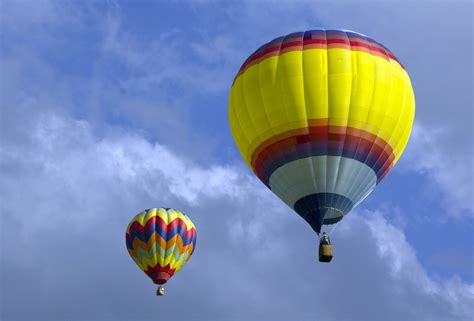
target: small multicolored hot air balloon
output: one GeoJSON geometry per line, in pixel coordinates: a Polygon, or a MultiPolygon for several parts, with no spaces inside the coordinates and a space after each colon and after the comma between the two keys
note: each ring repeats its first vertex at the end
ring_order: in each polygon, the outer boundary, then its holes
{"type": "Polygon", "coordinates": [[[126,243],[129,254],[142,271],[143,271],[152,279],[154,283],[159,285],[157,295],[164,295],[164,288],[161,286],[166,283],[191,257],[194,251],[197,237],[195,226],[189,218],[184,214],[177,210],[166,208],[154,208],[144,211],[136,215],[129,224],[126,231],[126,243]]]}
{"type": "Polygon", "coordinates": [[[319,235],[322,225],[337,223],[368,195],[393,167],[401,155],[409,139],[415,112],[415,103],[413,90],[406,69],[387,48],[365,35],[345,30],[328,30],[320,29],[290,34],[276,39],[261,47],[248,58],[239,70],[230,91],[228,111],[231,131],[241,154],[248,165],[260,180],[283,201],[309,223],[319,235]]]}

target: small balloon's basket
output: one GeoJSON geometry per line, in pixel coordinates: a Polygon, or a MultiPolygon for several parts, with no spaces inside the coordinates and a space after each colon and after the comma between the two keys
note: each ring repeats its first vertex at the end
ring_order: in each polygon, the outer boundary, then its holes
{"type": "Polygon", "coordinates": [[[331,244],[320,244],[319,247],[319,262],[325,262],[327,263],[331,261],[333,257],[333,253],[332,246],[331,244]]]}
{"type": "Polygon", "coordinates": [[[159,296],[163,296],[165,295],[165,291],[164,287],[160,286],[159,286],[156,292],[156,295],[159,296]]]}

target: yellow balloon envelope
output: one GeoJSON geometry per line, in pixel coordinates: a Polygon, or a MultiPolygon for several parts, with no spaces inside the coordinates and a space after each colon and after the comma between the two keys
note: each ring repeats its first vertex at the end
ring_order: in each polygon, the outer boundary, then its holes
{"type": "Polygon", "coordinates": [[[290,34],[273,40],[260,48],[245,61],[234,80],[229,97],[229,118],[231,130],[241,155],[260,180],[310,224],[315,231],[319,233],[323,224],[332,224],[339,221],[369,194],[397,162],[407,143],[412,127],[415,110],[414,94],[409,77],[404,67],[387,48],[367,36],[344,30],[325,30],[321,29],[290,34]]]}

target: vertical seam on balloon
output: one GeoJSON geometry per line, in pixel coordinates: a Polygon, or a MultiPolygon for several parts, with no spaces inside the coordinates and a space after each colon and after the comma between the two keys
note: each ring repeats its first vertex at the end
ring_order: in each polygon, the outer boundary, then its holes
{"type": "Polygon", "coordinates": [[[162,221],[165,221],[165,224],[163,228],[164,233],[163,234],[164,245],[163,248],[163,254],[160,258],[161,260],[161,264],[160,264],[162,268],[165,267],[166,257],[166,252],[168,244],[167,245],[168,233],[169,215],[168,211],[166,210],[164,210],[166,214],[165,217],[166,218],[162,221]]]}
{"type": "Polygon", "coordinates": [[[250,119],[250,117],[248,114],[247,105],[244,94],[244,74],[243,72],[240,76],[240,81],[241,83],[239,87],[239,94],[240,94],[242,98],[243,104],[242,108],[239,108],[240,114],[235,111],[236,118],[241,126],[241,132],[247,139],[248,144],[247,145],[244,151],[243,150],[244,159],[247,158],[248,152],[248,150],[251,145],[250,133],[247,132],[249,131],[243,128],[242,123],[243,123],[241,120],[242,114],[247,113],[248,118],[250,119]]]}
{"type": "MultiPolygon", "coordinates": [[[[178,236],[178,230],[179,228],[177,223],[175,229],[176,229],[175,233],[168,241],[172,239],[174,239],[174,240],[171,244],[168,249],[170,254],[169,255],[170,258],[168,264],[169,264],[169,268],[173,268],[176,272],[176,264],[175,253],[178,236]]],[[[175,211],[172,216],[170,215],[168,226],[168,234],[170,231],[170,225],[175,221],[178,223],[178,221],[176,221],[179,217],[179,214],[175,211]]],[[[168,247],[168,242],[167,245],[168,247]]]]}
{"type": "MultiPolygon", "coordinates": [[[[375,61],[375,57],[370,53],[369,54],[373,67],[372,89],[370,97],[370,102],[368,106],[368,109],[365,120],[362,127],[359,135],[359,139],[356,147],[354,155],[358,155],[357,154],[361,145],[363,132],[367,131],[367,124],[371,114],[374,94],[375,90],[376,76],[376,72],[375,70],[376,66],[375,61]]],[[[353,209],[358,203],[356,196],[360,193],[357,193],[356,187],[363,188],[363,184],[360,183],[361,179],[360,176],[361,172],[361,168],[359,167],[356,174],[354,176],[354,181],[359,182],[358,186],[355,184],[352,186],[348,195],[352,195],[354,192],[354,197],[352,200],[354,204],[353,209]]],[[[370,42],[368,37],[365,39],[370,42]]],[[[368,50],[370,51],[370,46],[368,50]]],[[[375,176],[376,174],[374,170],[375,176]]]]}
{"type": "MultiPolygon", "coordinates": [[[[140,247],[139,247],[136,249],[137,259],[139,263],[144,269],[141,270],[145,271],[147,267],[147,266],[144,265],[143,258],[141,254],[139,254],[140,252],[140,247]]],[[[145,230],[143,230],[139,232],[140,237],[143,239],[145,246],[145,250],[146,248],[146,235],[144,231],[145,230]]],[[[144,218],[142,215],[140,218],[141,222],[139,223],[143,226],[145,226],[144,222],[143,224],[144,218]]]]}
{"type": "MultiPolygon", "coordinates": [[[[284,36],[279,45],[278,55],[276,56],[277,58],[276,75],[276,79],[279,79],[279,75],[283,72],[281,69],[281,54],[282,54],[281,50],[284,43],[288,36],[287,34],[286,36],[284,36]]],[[[288,105],[285,100],[286,99],[281,99],[282,103],[283,110],[285,114],[285,118],[289,120],[288,113],[288,105]]],[[[275,82],[275,88],[277,85],[279,90],[276,90],[280,93],[284,92],[282,88],[281,80],[275,82]]],[[[284,171],[283,170],[281,177],[286,183],[289,183],[288,174],[284,171]]],[[[273,175],[269,175],[268,180],[268,186],[270,190],[272,190],[269,183],[272,176],[273,175]]],[[[287,194],[291,187],[290,186],[287,188],[285,188],[285,191],[287,194]]],[[[274,159],[273,153],[272,155],[271,153],[270,158],[274,159]]],[[[274,153],[281,153],[281,151],[277,151],[274,153]]],[[[293,209],[294,204],[290,205],[293,209]]],[[[285,186],[290,184],[283,184],[285,186]]],[[[286,203],[283,199],[282,200],[286,203]]]]}
{"type": "MultiPolygon", "coordinates": [[[[248,139],[243,129],[243,127],[237,114],[236,110],[234,106],[235,106],[234,99],[235,101],[235,89],[231,88],[231,98],[230,96],[231,103],[231,107],[229,111],[233,114],[232,116],[234,120],[235,124],[236,128],[235,126],[236,135],[244,136],[247,140],[247,144],[249,144],[248,139]]],[[[247,163],[245,151],[241,150],[241,146],[239,146],[239,144],[235,136],[234,139],[238,148],[239,152],[246,163],[247,163]]],[[[231,129],[232,134],[234,137],[234,133],[232,131],[232,127],[231,129]]],[[[240,142],[241,138],[237,137],[240,142]]]]}
{"type": "MultiPolygon", "coordinates": [[[[406,147],[410,138],[411,134],[411,129],[413,125],[414,118],[416,113],[415,102],[413,104],[413,111],[407,110],[409,111],[406,112],[410,114],[406,117],[409,117],[409,120],[403,131],[402,137],[403,135],[404,137],[406,133],[406,137],[404,140],[400,140],[396,147],[399,152],[397,156],[395,158],[393,164],[393,166],[398,162],[406,147]]],[[[412,96],[411,93],[410,96],[412,96]]]]}
{"type": "MultiPolygon", "coordinates": [[[[176,239],[174,245],[173,253],[173,257],[175,261],[175,268],[176,268],[175,272],[176,272],[181,269],[182,266],[181,261],[185,252],[185,251],[181,252],[179,248],[179,246],[177,246],[178,240],[179,237],[181,240],[182,245],[182,249],[184,249],[185,243],[184,245],[184,240],[182,236],[183,229],[183,225],[179,222],[177,222],[181,224],[177,224],[176,239]],[[175,255],[174,257],[174,252],[177,248],[178,252],[178,258],[177,261],[175,255]]],[[[186,230],[186,225],[184,215],[183,213],[179,212],[179,214],[177,218],[175,218],[175,220],[179,219],[183,221],[186,230]]]]}
{"type": "MultiPolygon", "coordinates": [[[[257,62],[253,67],[256,69],[256,74],[257,74],[256,78],[258,79],[258,84],[259,84],[256,89],[257,89],[261,100],[261,104],[264,116],[267,121],[269,130],[273,132],[272,126],[271,125],[270,118],[266,112],[265,101],[262,94],[260,74],[261,64],[265,59],[263,59],[257,62]]],[[[256,138],[257,141],[263,141],[263,139],[262,138],[266,131],[262,133],[259,133],[256,126],[254,126],[257,135],[256,138]]],[[[253,149],[250,154],[250,161],[251,163],[251,159],[253,152],[254,152],[256,147],[253,147],[254,143],[255,142],[251,142],[251,147],[252,145],[253,149]]],[[[245,87],[244,90],[245,92],[245,87]]]]}
{"type": "MultiPolygon", "coordinates": [[[[171,239],[175,238],[174,243],[173,241],[171,245],[168,245],[169,240],[170,242],[169,236],[170,232],[169,227],[170,229],[170,224],[180,216],[176,215],[175,216],[174,218],[169,212],[172,210],[169,210],[168,213],[167,220],[168,218],[167,229],[167,240],[166,244],[167,248],[166,252],[170,251],[168,252],[171,254],[167,255],[165,253],[165,257],[170,256],[170,258],[168,263],[170,270],[172,267],[174,268],[173,264],[175,260],[174,253],[174,252],[176,245],[176,240],[178,236],[177,232],[174,236],[171,237],[171,239]],[[169,220],[172,219],[171,221],[169,220]]],[[[177,227],[176,230],[177,231],[177,227]]]]}
{"type": "MultiPolygon", "coordinates": [[[[350,40],[349,35],[345,32],[348,39],[351,50],[351,73],[352,77],[351,86],[351,92],[349,105],[349,109],[348,113],[347,118],[346,130],[344,138],[343,151],[345,150],[346,144],[348,140],[346,136],[347,132],[347,128],[348,128],[351,117],[351,112],[353,112],[354,108],[352,108],[353,98],[354,91],[358,89],[359,83],[358,75],[359,71],[358,66],[358,51],[352,52],[352,44],[350,40]],[[356,80],[356,84],[357,88],[354,89],[354,77],[356,80]],[[356,72],[354,75],[353,69],[356,68],[356,72]],[[355,61],[354,63],[353,58],[355,61]]],[[[349,192],[353,186],[358,184],[357,180],[352,181],[350,186],[347,186],[346,191],[347,195],[343,195],[352,201],[350,202],[354,202],[349,196],[349,192]]],[[[344,206],[342,215],[345,216],[351,209],[347,203],[346,206],[344,206]]],[[[353,169],[355,165],[355,158],[354,162],[350,162],[350,168],[353,169]]],[[[360,170],[360,165],[357,169],[360,170]]],[[[347,170],[352,173],[352,170],[347,170]]],[[[348,162],[344,162],[345,164],[348,162]]],[[[336,189],[337,191],[337,186],[336,189]]]]}
{"type": "MultiPolygon", "coordinates": [[[[249,148],[252,147],[252,150],[250,150],[249,155],[251,160],[251,156],[253,153],[255,142],[261,140],[260,135],[257,128],[258,128],[258,123],[255,123],[254,119],[252,117],[252,112],[249,108],[249,105],[247,99],[248,97],[245,90],[244,86],[242,86],[242,90],[245,101],[246,106],[250,121],[251,124],[255,133],[255,137],[254,138],[250,143],[249,148]]],[[[253,68],[259,68],[260,64],[261,61],[260,61],[254,65],[253,68]]],[[[244,76],[243,80],[244,78],[245,80],[245,74],[244,76]]]]}
{"type": "MultiPolygon", "coordinates": [[[[383,140],[385,144],[385,145],[381,146],[384,151],[386,147],[388,147],[386,146],[392,147],[389,142],[393,137],[393,133],[394,133],[398,125],[398,121],[399,121],[403,113],[403,103],[402,106],[398,115],[395,125],[392,129],[390,136],[387,140],[383,140]]],[[[386,118],[391,118],[393,121],[394,119],[387,114],[388,107],[387,109],[386,107],[384,117],[379,127],[379,129],[376,136],[379,137],[379,135],[378,135],[382,129],[381,129],[384,122],[386,118]]],[[[393,83],[393,66],[391,61],[388,57],[390,66],[390,70],[392,77],[390,77],[391,81],[391,85],[393,83]]],[[[375,162],[376,165],[381,158],[383,154],[380,154],[375,162]]],[[[377,173],[377,185],[381,180],[381,178],[379,178],[379,173],[377,173]]],[[[374,141],[369,151],[369,155],[372,150],[372,149],[375,145],[375,141],[374,141]]],[[[383,46],[382,48],[384,51],[386,56],[389,57],[388,53],[387,52],[383,46]]],[[[404,81],[403,80],[404,90],[404,97],[405,95],[406,85],[404,81]]],[[[384,164],[388,162],[390,162],[390,157],[389,157],[385,160],[384,164]]],[[[390,91],[393,91],[393,84],[390,88],[390,91]]],[[[390,97],[393,95],[389,95],[386,97],[390,97]]],[[[394,154],[395,150],[393,149],[392,149],[394,154]]],[[[405,97],[402,99],[405,100],[405,97]]],[[[384,168],[383,166],[380,168],[384,168]]]]}
{"type": "MultiPolygon", "coordinates": [[[[388,60],[390,73],[390,87],[389,92],[384,95],[384,111],[382,120],[377,127],[377,132],[375,133],[376,139],[379,135],[382,130],[382,125],[387,117],[387,110],[388,110],[387,106],[389,99],[393,93],[393,68],[390,60],[388,57],[388,55],[384,49],[385,54],[388,60]]],[[[375,139],[371,144],[369,151],[366,156],[364,162],[365,163],[367,162],[368,158],[376,144],[375,139]]],[[[364,199],[370,194],[366,192],[366,194],[362,191],[360,191],[357,198],[364,199]]],[[[366,177],[362,180],[363,186],[367,185],[368,178],[366,177]]],[[[382,154],[377,157],[376,164],[378,160],[382,154]]],[[[379,182],[378,176],[377,178],[376,186],[379,182]]],[[[382,148],[385,149],[386,145],[382,148]]],[[[385,140],[383,141],[387,144],[385,140]]],[[[375,174],[378,175],[378,173],[375,174]]]]}
{"type": "MultiPolygon", "coordinates": [[[[393,135],[398,127],[399,127],[399,122],[402,117],[404,110],[406,101],[406,97],[407,83],[403,79],[403,84],[404,88],[403,93],[403,103],[401,104],[401,108],[399,108],[399,111],[398,116],[395,122],[395,125],[392,130],[390,136],[387,141],[384,141],[385,143],[384,147],[383,145],[384,150],[387,145],[391,147],[390,140],[394,137],[393,135]]],[[[393,82],[393,65],[390,59],[389,60],[390,66],[390,70],[392,77],[390,78],[391,80],[391,85],[393,82]]],[[[379,183],[388,172],[390,169],[387,168],[385,173],[381,174],[384,175],[377,179],[377,184],[379,183]]],[[[388,162],[392,162],[389,157],[384,161],[384,166],[388,162]]],[[[393,119],[391,120],[395,120],[389,116],[385,112],[385,116],[383,122],[382,120],[382,125],[383,123],[387,117],[393,119]]],[[[388,54],[385,48],[383,48],[384,52],[388,57],[388,54]]],[[[377,159],[376,163],[378,162],[381,156],[380,154],[377,159]]],[[[393,84],[390,88],[391,91],[393,91],[393,84]]],[[[393,149],[393,153],[395,153],[395,149],[393,149]]],[[[394,163],[392,163],[393,167],[394,163]]],[[[384,168],[383,166],[380,168],[384,168]]],[[[387,95],[390,96],[392,95],[387,95]]]]}
{"type": "MultiPolygon", "coordinates": [[[[334,198],[334,193],[335,195],[338,186],[339,174],[341,171],[341,165],[343,158],[342,156],[344,151],[344,147],[346,142],[346,136],[351,106],[353,90],[352,86],[353,78],[352,80],[353,75],[352,70],[352,47],[349,53],[350,57],[351,75],[350,100],[349,98],[348,107],[348,111],[347,116],[346,125],[344,128],[344,138],[343,147],[341,151],[341,155],[339,155],[339,159],[338,166],[336,174],[334,189],[331,196],[331,205],[334,198]]],[[[345,34],[346,38],[349,43],[349,46],[351,46],[349,39],[349,38],[346,32],[342,32],[345,34]]],[[[338,200],[336,200],[337,205],[339,205],[338,200]]]]}
{"type": "MultiPolygon", "coordinates": [[[[325,198],[326,201],[329,193],[329,198],[329,202],[325,202],[325,204],[332,204],[333,198],[333,196],[335,192],[337,173],[334,178],[334,185],[333,185],[331,190],[326,189],[325,198]]],[[[330,128],[331,126],[328,126],[327,133],[327,147],[329,151],[329,146],[330,142],[329,138],[330,132],[330,128]]],[[[329,164],[329,159],[331,159],[331,163],[335,163],[333,162],[336,161],[338,157],[336,156],[330,157],[327,154],[328,158],[328,162],[329,164]]],[[[328,98],[329,96],[330,88],[333,87],[328,85],[328,98]]],[[[339,161],[337,161],[337,167],[336,171],[338,171],[339,165],[339,161]]],[[[328,119],[332,118],[329,115],[329,110],[328,111],[328,119]]],[[[329,55],[329,45],[328,47],[328,57],[329,55]]],[[[331,172],[327,170],[327,175],[331,172]]],[[[324,222],[324,218],[323,216],[322,225],[324,222]]],[[[328,73],[328,79],[329,77],[329,71],[328,73]]],[[[329,125],[329,121],[328,120],[328,125],[329,125]]],[[[338,108],[336,105],[336,109],[338,108]]],[[[327,179],[327,183],[328,185],[328,181],[327,179]]],[[[326,210],[325,215],[327,212],[326,210]]],[[[329,108],[329,104],[328,107],[329,108]]]]}
{"type": "Polygon", "coordinates": [[[179,247],[177,248],[177,244],[178,240],[181,236],[179,233],[182,226],[178,220],[181,220],[181,214],[179,211],[175,211],[176,215],[173,220],[172,222],[174,221],[178,222],[176,224],[176,234],[172,237],[174,238],[174,242],[172,244],[171,256],[170,260],[169,265],[174,268],[176,273],[177,262],[175,254],[175,252],[176,248],[179,253],[179,247]]]}
{"type": "MultiPolygon", "coordinates": [[[[334,185],[330,190],[328,187],[332,185],[332,181],[329,180],[329,176],[331,172],[329,165],[334,163],[334,160],[338,157],[331,156],[329,155],[330,143],[330,130],[331,124],[330,126],[331,121],[330,110],[332,110],[334,106],[331,105],[330,98],[331,97],[330,93],[332,86],[330,83],[329,64],[329,45],[327,49],[328,63],[328,96],[328,125],[326,135],[327,133],[326,140],[326,187],[324,195],[324,205],[330,204],[332,201],[332,194],[334,193],[335,185],[335,180],[334,185]]],[[[326,215],[328,211],[327,207],[324,207],[324,214],[321,220],[321,228],[324,224],[325,215],[326,215]]]]}
{"type": "MultiPolygon", "coordinates": [[[[304,46],[304,41],[307,31],[306,31],[302,33],[302,37],[301,60],[302,77],[303,87],[303,96],[304,110],[306,125],[306,131],[309,136],[309,126],[307,106],[306,96],[306,92],[305,88],[306,84],[306,80],[304,76],[305,74],[304,61],[305,63],[304,51],[305,53],[304,46]]],[[[317,194],[318,190],[316,182],[314,169],[312,157],[311,156],[306,158],[308,160],[306,160],[309,164],[310,173],[311,175],[311,179],[313,183],[313,189],[315,194],[317,194]]],[[[311,208],[315,209],[315,204],[311,199],[311,208]]]]}
{"type": "MultiPolygon", "coordinates": [[[[261,59],[263,60],[258,63],[258,76],[259,86],[258,88],[259,92],[262,102],[264,113],[268,121],[269,126],[269,130],[270,130],[272,134],[270,137],[274,135],[275,133],[269,115],[269,113],[267,113],[266,103],[262,92],[262,86],[260,74],[260,63],[264,61],[266,59],[261,59]]],[[[267,187],[271,190],[272,190],[270,186],[270,177],[268,177],[267,187]]],[[[274,158],[273,154],[270,154],[267,159],[269,158],[270,159],[274,160],[274,158]]],[[[276,68],[275,71],[275,79],[277,78],[276,73],[278,72],[278,68],[276,68]]],[[[279,55],[278,55],[276,59],[278,64],[279,55]]],[[[252,152],[252,156],[255,151],[255,148],[252,152]]],[[[253,171],[256,173],[256,170],[253,171]]],[[[280,47],[281,49],[281,45],[280,43],[280,47]]]]}
{"type": "MultiPolygon", "coordinates": [[[[250,113],[245,92],[245,76],[246,72],[245,72],[241,74],[241,83],[242,83],[240,87],[241,95],[243,99],[244,105],[241,111],[243,110],[247,114],[249,121],[250,124],[255,132],[256,132],[255,126],[252,119],[250,115],[250,113]]],[[[251,153],[249,153],[249,149],[253,144],[254,139],[248,139],[248,145],[245,152],[245,155],[251,155],[251,153]]],[[[246,133],[245,129],[243,132],[246,133]]]]}
{"type": "MultiPolygon", "coordinates": [[[[320,197],[318,194],[318,201],[322,204],[326,204],[326,197],[328,189],[328,170],[329,158],[328,154],[329,150],[329,143],[328,145],[329,137],[330,115],[330,96],[329,92],[330,88],[329,65],[330,65],[329,57],[329,47],[327,44],[325,52],[326,56],[326,67],[327,71],[326,76],[326,84],[327,96],[326,94],[327,102],[326,100],[328,124],[326,131],[326,154],[325,152],[326,163],[325,172],[326,170],[325,187],[324,200],[323,202],[320,201],[320,197]]],[[[324,29],[324,39],[326,44],[328,43],[327,31],[328,30],[324,29]]],[[[324,220],[324,216],[321,220],[321,227],[324,220]]]]}
{"type": "MultiPolygon", "coordinates": [[[[138,248],[136,249],[137,259],[137,264],[140,264],[139,266],[141,269],[141,264],[143,267],[143,263],[141,259],[138,254],[138,248]]],[[[143,222],[144,216],[139,214],[140,223],[143,227],[144,226],[143,222]]],[[[140,232],[140,233],[144,233],[140,235],[144,241],[145,245],[146,243],[146,236],[144,232],[140,232]]],[[[142,271],[146,271],[144,270],[142,269],[142,271]]]]}
{"type": "MultiPolygon", "coordinates": [[[[384,150],[387,145],[391,147],[390,141],[394,138],[394,134],[399,126],[399,122],[403,115],[406,101],[406,95],[407,85],[405,81],[406,80],[403,80],[403,84],[404,88],[403,93],[403,101],[399,110],[398,116],[396,120],[395,120],[389,116],[386,117],[393,119],[391,120],[395,122],[395,126],[392,128],[390,136],[385,143],[384,147],[383,145],[384,150]]],[[[387,164],[388,162],[392,162],[392,166],[395,164],[388,157],[383,164],[387,164]]],[[[390,60],[390,70],[392,74],[393,75],[393,68],[394,68],[390,60]]],[[[383,177],[382,175],[379,179],[378,177],[377,185],[383,178],[385,173],[382,173],[383,177]]],[[[393,148],[394,162],[395,158],[395,152],[396,152],[395,148],[393,148]]],[[[379,160],[381,155],[378,156],[376,164],[379,160]]],[[[385,175],[386,174],[387,174],[389,169],[387,167],[385,175]]],[[[391,87],[391,90],[393,90],[393,87],[391,87]]],[[[380,167],[384,169],[384,166],[380,167]]],[[[393,80],[393,76],[392,77],[393,80]]]]}
{"type": "MultiPolygon", "coordinates": [[[[158,244],[160,248],[162,246],[160,245],[159,244],[159,238],[161,238],[162,237],[160,233],[158,233],[157,223],[159,218],[158,214],[158,210],[157,208],[153,217],[147,219],[149,220],[153,218],[155,221],[153,227],[152,225],[153,231],[152,235],[154,232],[155,234],[155,244],[158,244]]],[[[155,253],[153,257],[155,265],[156,266],[157,264],[161,266],[162,262],[161,263],[161,258],[159,254],[159,249],[157,246],[155,249],[155,253]]],[[[145,218],[149,214],[152,209],[148,209],[144,215],[145,218]]]]}
{"type": "MultiPolygon", "coordinates": [[[[394,137],[393,135],[400,126],[399,127],[400,121],[400,120],[404,114],[404,113],[407,109],[407,101],[408,103],[407,95],[407,91],[411,88],[410,84],[405,80],[407,79],[403,79],[404,88],[403,95],[403,100],[402,107],[399,114],[398,118],[396,122],[396,126],[393,129],[392,134],[387,142],[387,144],[391,146],[390,143],[394,137]]],[[[394,148],[394,158],[392,162],[392,167],[396,164],[397,160],[396,157],[395,152],[398,152],[400,156],[402,151],[403,150],[398,150],[397,148],[399,144],[403,141],[403,133],[399,141],[394,148]]],[[[406,126],[403,130],[404,132],[408,126],[409,129],[409,123],[408,122],[406,126]]],[[[384,165],[391,160],[389,160],[388,158],[384,163],[384,165]]],[[[408,139],[406,139],[406,144],[408,141],[408,139]]],[[[402,71],[405,72],[407,71],[402,71]]],[[[383,179],[384,175],[382,178],[383,179]]]]}
{"type": "MultiPolygon", "coordinates": [[[[328,76],[328,63],[327,44],[326,29],[320,29],[324,34],[326,45],[324,50],[320,51],[320,58],[321,56],[320,62],[321,64],[320,69],[322,72],[322,78],[323,92],[326,91],[326,112],[327,128],[329,128],[329,110],[328,112],[329,104],[329,96],[328,92],[329,88],[328,81],[329,83],[328,76]],[[324,84],[326,84],[326,88],[324,88],[324,84]],[[326,76],[324,78],[324,71],[326,76]],[[321,57],[325,56],[325,59],[321,57]],[[323,65],[325,62],[325,66],[323,65]]],[[[319,189],[319,185],[315,177],[316,193],[316,197],[321,205],[320,195],[326,191],[327,187],[327,179],[325,178],[323,191],[319,189]]],[[[319,164],[325,164],[324,170],[327,174],[327,164],[328,160],[327,149],[327,144],[326,147],[326,153],[323,157],[319,164]]],[[[324,218],[322,221],[318,216],[318,225],[320,220],[322,225],[318,228],[321,229],[324,218]]],[[[314,163],[315,159],[312,157],[312,167],[314,172],[314,163]]],[[[312,199],[313,208],[316,208],[316,205],[312,199]]],[[[318,215],[320,215],[319,210],[318,211],[318,215]]]]}
{"type": "MultiPolygon", "coordinates": [[[[330,182],[332,187],[330,191],[328,188],[329,184],[328,174],[333,172],[327,169],[326,182],[326,193],[324,194],[325,200],[325,204],[333,204],[334,196],[336,188],[338,174],[341,160],[341,156],[337,155],[329,156],[327,151],[327,162],[328,166],[331,159],[331,164],[335,165],[334,179],[330,182]],[[329,196],[329,202],[328,198],[329,196]]],[[[328,121],[327,138],[327,150],[329,150],[330,140],[329,138],[330,134],[330,126],[328,121]]],[[[329,92],[333,86],[328,84],[328,98],[330,97],[329,92]]],[[[328,119],[331,119],[330,115],[329,106],[332,105],[328,103],[328,119]]],[[[328,83],[329,81],[329,58],[328,59],[328,83]]],[[[331,109],[338,108],[338,106],[331,106],[331,109]]],[[[329,56],[329,45],[327,51],[329,56]]],[[[324,216],[322,222],[324,224],[324,216]]],[[[335,30],[329,30],[330,32],[335,30]]],[[[347,39],[347,35],[344,33],[346,36],[347,39]]],[[[343,126],[338,126],[341,127],[343,126]]]]}
{"type": "MultiPolygon", "coordinates": [[[[279,78],[278,75],[279,73],[283,73],[281,63],[282,47],[289,35],[285,35],[280,43],[279,54],[278,52],[277,59],[277,68],[276,66],[277,79],[279,78]]],[[[289,119],[288,112],[289,108],[287,103],[284,97],[280,97],[283,99],[281,99],[285,116],[287,120],[289,119]]],[[[282,82],[283,76],[280,81],[276,84],[279,88],[279,93],[284,93],[284,91],[282,87],[282,82]]],[[[288,181],[286,173],[283,173],[284,179],[287,183],[288,181]]],[[[281,152],[276,152],[279,153],[281,152]]]]}
{"type": "MultiPolygon", "coordinates": [[[[238,115],[237,110],[234,106],[233,111],[234,115],[237,125],[238,123],[239,129],[239,134],[242,136],[246,139],[247,145],[246,149],[242,150],[241,150],[239,146],[239,151],[244,159],[244,160],[247,164],[247,150],[249,145],[250,147],[250,140],[247,133],[246,132],[243,127],[240,117],[238,115]]],[[[237,94],[236,94],[234,89],[233,100],[233,105],[236,106],[235,98],[237,94]]],[[[246,108],[246,105],[242,107],[246,108]]],[[[250,160],[248,162],[250,165],[250,160]]]]}
{"type": "MultiPolygon", "coordinates": [[[[145,248],[143,248],[143,250],[147,250],[147,243],[146,232],[145,228],[142,230],[141,234],[142,238],[144,241],[145,248]]],[[[145,211],[141,213],[145,213],[141,216],[141,223],[143,227],[147,226],[146,225],[146,220],[145,220],[147,212],[149,211],[145,211]]],[[[149,265],[148,266],[148,261],[143,262],[143,255],[140,256],[142,266],[146,269],[148,269],[149,265]]]]}
{"type": "Polygon", "coordinates": [[[245,155],[242,154],[239,144],[241,144],[240,139],[240,137],[236,137],[236,135],[240,135],[242,131],[235,115],[235,113],[233,103],[233,95],[234,97],[233,85],[235,84],[235,80],[230,89],[229,97],[228,99],[229,101],[228,112],[229,128],[234,139],[234,142],[237,147],[239,151],[239,152],[246,163],[247,163],[245,159],[245,155]]]}
{"type": "Polygon", "coordinates": [[[406,81],[405,79],[406,89],[409,94],[408,99],[405,92],[405,104],[404,109],[406,107],[409,119],[403,133],[408,132],[408,134],[403,143],[401,139],[395,148],[398,152],[398,156],[396,156],[394,160],[394,165],[398,161],[409,140],[411,132],[411,129],[415,115],[416,111],[415,104],[413,89],[411,82],[408,75],[408,73],[405,69],[404,77],[405,75],[406,81]],[[413,99],[413,111],[408,110],[409,105],[407,103],[413,99]]]}
{"type": "MultiPolygon", "coordinates": [[[[242,98],[244,106],[241,106],[244,108],[239,108],[241,114],[246,113],[248,117],[250,123],[255,131],[255,127],[249,113],[247,101],[245,95],[245,89],[244,91],[245,83],[245,74],[248,69],[239,76],[241,80],[240,79],[241,85],[239,86],[240,88],[240,95],[242,98]]],[[[238,114],[235,108],[235,117],[241,128],[241,134],[242,134],[246,137],[247,141],[247,145],[243,153],[244,160],[247,162],[246,159],[249,154],[249,149],[252,145],[253,142],[248,135],[246,130],[243,129],[242,123],[238,114]]],[[[234,107],[236,105],[234,101],[233,103],[234,107]]],[[[249,165],[250,163],[250,158],[249,160],[249,165]]],[[[235,86],[234,89],[236,91],[235,86]]]]}
{"type": "MultiPolygon", "coordinates": [[[[158,232],[156,224],[157,224],[157,217],[156,212],[154,217],[153,217],[155,220],[155,225],[153,229],[153,233],[151,235],[155,234],[155,244],[152,245],[152,249],[154,245],[153,257],[153,261],[156,267],[156,264],[157,266],[159,260],[157,254],[157,247],[158,239],[156,238],[160,237],[158,232]]],[[[151,210],[148,210],[145,215],[147,215],[147,213],[151,210]]],[[[146,235],[146,228],[144,231],[146,235]]],[[[148,240],[144,239],[146,240],[146,243],[148,243],[148,240]]]]}
{"type": "Polygon", "coordinates": [[[192,248],[190,252],[189,256],[187,260],[193,255],[195,248],[195,246],[197,238],[197,231],[195,226],[191,228],[192,233],[192,237],[191,241],[192,245],[192,248]]]}
{"type": "MultiPolygon", "coordinates": [[[[358,201],[356,195],[359,195],[355,193],[353,197],[349,197],[354,191],[358,191],[365,189],[364,185],[360,178],[360,174],[363,173],[362,168],[360,165],[357,169],[357,173],[353,174],[355,184],[352,185],[348,192],[347,198],[348,196],[353,203],[352,208],[354,208],[358,201]]],[[[362,136],[361,134],[357,143],[355,154],[357,154],[360,144],[362,140],[362,136]]],[[[364,123],[364,131],[365,131],[368,118],[370,117],[370,107],[367,113],[366,119],[364,123]]],[[[374,92],[375,82],[375,72],[374,73],[373,81],[372,98],[374,92]]],[[[346,214],[351,210],[351,208],[349,208],[346,214]]],[[[374,68],[375,71],[375,63],[373,64],[374,68]]],[[[373,55],[369,53],[373,59],[373,55]]],[[[375,171],[371,170],[376,175],[375,171]]],[[[358,87],[359,85],[359,78],[358,80],[358,87]]],[[[367,164],[360,162],[367,166],[367,164]]],[[[357,78],[359,73],[357,72],[357,78]]],[[[372,103],[372,99],[371,97],[371,105],[372,103]]],[[[357,161],[359,160],[353,159],[357,161]]],[[[352,49],[352,44],[351,47],[352,49]]],[[[357,57],[357,52],[356,55],[357,57]]],[[[361,133],[362,134],[362,130],[361,133]]]]}

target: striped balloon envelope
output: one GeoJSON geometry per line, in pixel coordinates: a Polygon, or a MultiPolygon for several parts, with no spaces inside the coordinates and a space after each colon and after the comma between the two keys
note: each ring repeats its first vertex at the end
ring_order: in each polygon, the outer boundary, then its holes
{"type": "Polygon", "coordinates": [[[232,133],[241,155],[259,179],[290,207],[303,217],[318,234],[323,224],[332,224],[339,221],[369,194],[391,169],[400,157],[409,139],[415,112],[414,94],[409,77],[404,67],[389,49],[365,35],[345,30],[318,30],[294,33],[276,39],[262,46],[246,60],[236,75],[230,91],[228,114],[232,133]]]}
{"type": "Polygon", "coordinates": [[[191,257],[194,251],[197,237],[195,226],[189,218],[184,214],[177,210],[166,208],[154,208],[144,211],[136,215],[129,224],[126,231],[126,243],[129,254],[141,270],[145,272],[152,280],[155,283],[159,285],[165,284],[191,257]]]}

